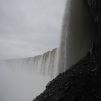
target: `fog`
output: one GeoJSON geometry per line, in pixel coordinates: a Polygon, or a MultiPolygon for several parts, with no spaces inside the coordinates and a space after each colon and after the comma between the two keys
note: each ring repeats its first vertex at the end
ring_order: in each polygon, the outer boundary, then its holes
{"type": "Polygon", "coordinates": [[[34,97],[35,98],[38,94],[39,95],[43,90],[44,92],[45,86],[50,80],[51,79],[47,77],[43,77],[39,75],[26,71],[22,70],[24,71],[20,70],[19,72],[19,70],[15,70],[8,67],[6,63],[0,63],[0,101],[32,101],[34,97]]]}

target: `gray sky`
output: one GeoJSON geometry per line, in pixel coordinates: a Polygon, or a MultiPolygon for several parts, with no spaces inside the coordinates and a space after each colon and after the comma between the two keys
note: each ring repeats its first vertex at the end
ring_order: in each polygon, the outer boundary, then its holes
{"type": "Polygon", "coordinates": [[[60,32],[61,32],[62,20],[63,17],[66,0],[0,0],[0,59],[6,59],[17,58],[30,57],[41,54],[56,47],[58,47],[60,32]]]}

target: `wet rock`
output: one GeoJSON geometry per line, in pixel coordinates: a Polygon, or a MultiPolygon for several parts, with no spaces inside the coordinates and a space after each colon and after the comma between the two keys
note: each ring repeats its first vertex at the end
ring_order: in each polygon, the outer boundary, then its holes
{"type": "Polygon", "coordinates": [[[57,76],[53,81],[49,82],[48,86],[47,86],[45,91],[39,96],[34,100],[32,101],[101,101],[101,68],[100,64],[101,64],[99,61],[101,54],[100,49],[101,51],[101,47],[99,47],[91,54],[93,55],[86,55],[83,59],[73,66],[68,70],[60,75],[57,76]],[[99,54],[94,54],[97,53],[99,54]]]}
{"type": "Polygon", "coordinates": [[[47,89],[51,84],[52,82],[50,80],[46,86],[47,89]]]}

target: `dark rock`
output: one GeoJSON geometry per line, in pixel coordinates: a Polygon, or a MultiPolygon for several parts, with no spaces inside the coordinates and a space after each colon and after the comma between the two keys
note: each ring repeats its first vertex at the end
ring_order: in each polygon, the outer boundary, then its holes
{"type": "Polygon", "coordinates": [[[96,29],[98,33],[95,34],[98,34],[98,39],[96,44],[100,45],[99,44],[101,45],[101,40],[100,42],[101,38],[101,0],[87,0],[92,13],[94,20],[94,24],[95,22],[96,29]]]}
{"type": "Polygon", "coordinates": [[[51,84],[51,81],[50,80],[46,86],[47,89],[51,84]]]}
{"type": "Polygon", "coordinates": [[[97,47],[93,53],[92,51],[92,55],[86,55],[83,59],[73,66],[70,69],[63,73],[59,75],[52,81],[51,80],[51,85],[49,84],[48,88],[39,96],[34,100],[37,101],[96,101],[94,100],[100,101],[101,99],[101,63],[99,62],[101,55],[101,47],[97,47]]]}

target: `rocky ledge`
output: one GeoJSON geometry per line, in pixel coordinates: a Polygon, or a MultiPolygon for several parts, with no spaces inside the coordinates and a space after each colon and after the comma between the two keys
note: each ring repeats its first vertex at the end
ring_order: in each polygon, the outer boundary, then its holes
{"type": "Polygon", "coordinates": [[[76,64],[70,68],[70,69],[65,72],[60,74],[53,80],[48,83],[46,87],[46,90],[32,101],[101,101],[101,47],[93,47],[93,49],[91,53],[89,53],[81,60],[76,64]]]}

